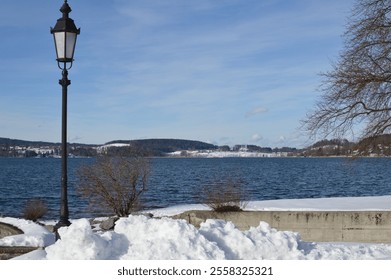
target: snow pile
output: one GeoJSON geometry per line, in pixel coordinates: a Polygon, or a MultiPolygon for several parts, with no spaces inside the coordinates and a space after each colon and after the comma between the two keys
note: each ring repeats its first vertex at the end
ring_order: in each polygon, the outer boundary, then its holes
{"type": "Polygon", "coordinates": [[[192,259],[196,260],[211,259],[232,259],[237,260],[244,259],[266,259],[270,260],[281,259],[287,259],[296,260],[307,259],[311,260],[324,259],[340,260],[345,259],[391,259],[391,245],[381,244],[348,244],[303,242],[298,233],[278,231],[271,228],[267,223],[261,222],[258,227],[243,232],[237,229],[232,223],[221,220],[208,220],[197,229],[183,220],[175,220],[167,217],[159,219],[146,217],[141,215],[122,218],[117,222],[114,230],[107,232],[94,232],[87,219],[74,220],[70,227],[60,229],[61,240],[51,245],[50,244],[43,250],[33,252],[20,257],[18,259],[58,259],[93,260],[128,260],[132,259],[147,260],[155,259],[160,260],[192,259]]]}
{"type": "Polygon", "coordinates": [[[61,237],[54,245],[50,246],[45,249],[47,259],[71,259],[75,260],[96,259],[109,259],[111,254],[110,241],[107,235],[102,236],[98,234],[94,234],[91,228],[89,221],[86,219],[79,219],[81,220],[74,221],[71,226],[60,228],[59,233],[61,237]]]}
{"type": "Polygon", "coordinates": [[[148,218],[144,216],[133,216],[119,221],[115,228],[115,232],[122,234],[129,240],[129,249],[127,253],[120,258],[123,259],[224,259],[224,252],[219,249],[217,245],[210,242],[193,226],[182,220],[174,220],[169,218],[155,219],[148,218]]]}
{"type": "Polygon", "coordinates": [[[54,235],[44,227],[37,224],[31,221],[26,220],[7,217],[8,218],[0,218],[0,222],[11,224],[20,229],[24,232],[24,234],[9,236],[0,239],[0,246],[15,246],[38,247],[43,247],[48,245],[54,243],[55,239],[54,235]]]}
{"type": "Polygon", "coordinates": [[[76,220],[69,228],[61,228],[59,232],[61,237],[55,244],[46,248],[46,259],[80,259],[84,260],[103,259],[224,259],[224,253],[214,244],[210,242],[204,237],[192,226],[181,220],[173,220],[168,218],[156,219],[151,219],[144,216],[130,216],[127,218],[123,218],[117,221],[114,231],[102,233],[93,233],[87,219],[76,220]]]}
{"type": "MultiPolygon", "coordinates": [[[[18,259],[75,259],[79,260],[110,259],[116,260],[137,259],[145,260],[156,259],[164,260],[177,259],[266,259],[270,260],[279,259],[306,259],[310,260],[327,259],[335,260],[350,259],[360,259],[364,260],[379,259],[391,259],[391,244],[325,243],[304,242],[297,233],[285,231],[278,231],[262,221],[258,226],[243,232],[239,230],[230,222],[219,220],[208,220],[198,229],[189,224],[184,220],[176,220],[163,216],[179,214],[184,211],[207,208],[201,205],[184,205],[151,211],[155,217],[160,216],[160,219],[143,216],[131,216],[118,220],[113,231],[99,232],[91,229],[91,225],[87,219],[72,220],[71,226],[59,230],[62,239],[55,242],[54,235],[42,226],[29,221],[12,218],[0,218],[1,222],[11,224],[23,230],[25,234],[10,236],[0,239],[0,246],[28,246],[45,247],[45,250],[38,250],[19,257],[18,259]]],[[[376,209],[385,210],[390,210],[391,195],[382,197],[310,199],[250,202],[247,208],[254,210],[276,209],[287,210],[309,209],[318,210],[326,209],[347,210],[355,209],[360,210],[376,209]]]]}
{"type": "Polygon", "coordinates": [[[243,232],[237,229],[233,223],[220,220],[208,220],[201,225],[200,232],[203,235],[211,242],[215,243],[224,251],[225,259],[231,259],[235,260],[244,259],[303,259],[304,257],[303,251],[299,249],[299,244],[302,243],[298,234],[291,232],[284,232],[273,229],[265,222],[261,222],[259,226],[243,232]]]}
{"type": "Polygon", "coordinates": [[[116,224],[114,231],[102,233],[94,233],[87,219],[81,219],[74,222],[67,228],[61,228],[59,232],[61,237],[55,244],[46,248],[46,259],[69,259],[86,260],[109,259],[119,259],[123,260],[134,259],[150,260],[155,259],[167,259],[171,260],[182,259],[211,259],[215,260],[222,259],[303,259],[305,254],[299,249],[300,240],[298,234],[290,232],[280,232],[270,228],[268,224],[261,222],[259,227],[241,233],[232,223],[219,220],[208,220],[202,224],[199,230],[183,220],[174,220],[170,218],[154,219],[143,216],[131,216],[120,219],[116,224]]]}

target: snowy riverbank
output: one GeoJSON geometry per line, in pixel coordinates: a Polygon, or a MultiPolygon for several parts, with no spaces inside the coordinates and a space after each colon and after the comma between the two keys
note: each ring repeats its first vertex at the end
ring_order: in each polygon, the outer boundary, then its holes
{"type": "MultiPolygon", "coordinates": [[[[70,227],[60,229],[61,240],[54,242],[54,235],[43,227],[28,221],[12,218],[0,218],[1,222],[12,224],[22,229],[26,234],[6,237],[0,240],[0,246],[36,246],[45,248],[19,257],[19,259],[156,259],[164,260],[175,259],[270,259],[305,259],[309,260],[328,259],[338,260],[343,259],[391,259],[391,244],[314,243],[302,241],[298,233],[277,231],[262,221],[258,227],[242,232],[235,228],[232,223],[219,220],[209,220],[201,225],[201,229],[196,229],[183,220],[174,220],[168,217],[188,210],[205,209],[203,205],[183,205],[150,211],[156,217],[164,217],[160,219],[154,219],[143,216],[132,216],[120,219],[112,232],[97,232],[92,230],[87,219],[73,220],[70,227]]],[[[379,197],[339,198],[263,201],[249,203],[246,210],[387,210],[391,210],[391,196],[379,197]]]]}
{"type": "Polygon", "coordinates": [[[182,157],[205,158],[228,158],[232,157],[234,158],[238,157],[253,158],[264,158],[281,157],[285,157],[289,154],[285,152],[273,152],[269,153],[259,152],[252,152],[244,150],[240,151],[227,151],[205,150],[202,151],[179,151],[168,153],[167,152],[166,156],[171,157],[182,157]]]}

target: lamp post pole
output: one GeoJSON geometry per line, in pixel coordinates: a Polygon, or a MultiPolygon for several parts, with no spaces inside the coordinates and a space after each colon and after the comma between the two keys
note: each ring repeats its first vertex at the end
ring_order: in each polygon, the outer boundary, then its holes
{"type": "Polygon", "coordinates": [[[70,226],[69,218],[68,199],[67,188],[68,190],[67,163],[68,154],[67,149],[67,89],[71,82],[68,78],[68,72],[65,67],[62,71],[62,79],[58,81],[62,88],[62,145],[61,143],[62,151],[61,156],[62,160],[61,169],[62,170],[61,177],[61,198],[60,219],[56,227],[57,229],[63,226],[70,226]]]}
{"type": "Polygon", "coordinates": [[[62,160],[61,175],[61,195],[60,218],[58,222],[55,226],[56,237],[59,238],[58,229],[61,227],[70,225],[68,203],[68,188],[67,165],[68,152],[67,151],[67,89],[71,82],[68,78],[68,70],[72,67],[73,59],[77,36],[80,34],[80,29],[77,29],[73,21],[69,16],[69,14],[72,10],[66,0],[64,2],[60,10],[62,13],[62,17],[58,19],[54,28],[50,28],[53,35],[56,49],[58,67],[62,70],[62,79],[59,80],[59,83],[62,87],[62,129],[61,156],[62,160]]]}

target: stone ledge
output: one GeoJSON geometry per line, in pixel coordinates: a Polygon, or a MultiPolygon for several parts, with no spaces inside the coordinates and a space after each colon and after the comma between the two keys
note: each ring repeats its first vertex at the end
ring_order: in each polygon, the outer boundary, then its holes
{"type": "Polygon", "coordinates": [[[261,221],[266,222],[273,228],[283,231],[291,231],[300,233],[302,240],[306,241],[323,242],[351,242],[374,243],[391,243],[391,211],[249,211],[218,213],[211,211],[189,211],[175,216],[172,218],[183,219],[197,227],[203,222],[209,219],[220,219],[233,222],[238,229],[243,230],[247,230],[251,227],[257,227],[261,221]]]}
{"type": "Polygon", "coordinates": [[[6,223],[0,222],[0,239],[4,237],[12,235],[23,234],[23,231],[16,227],[12,225],[6,223]]]}
{"type": "Polygon", "coordinates": [[[7,260],[24,254],[28,253],[37,249],[39,249],[40,248],[32,247],[17,247],[19,246],[12,247],[0,246],[0,260],[7,260]]]}

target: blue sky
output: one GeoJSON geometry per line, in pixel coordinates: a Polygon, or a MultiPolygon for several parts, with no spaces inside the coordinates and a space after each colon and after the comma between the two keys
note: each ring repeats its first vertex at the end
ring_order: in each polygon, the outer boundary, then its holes
{"type": "MultiPolygon", "coordinates": [[[[354,0],[304,0],[290,1],[284,0],[129,0],[83,1],[69,0],[73,12],[69,15],[81,29],[76,48],[74,67],[68,73],[72,83],[68,89],[68,141],[100,144],[117,139],[176,138],[204,141],[220,145],[249,144],[275,147],[290,146],[301,147],[309,144],[307,136],[299,130],[300,122],[319,96],[320,73],[330,69],[331,62],[336,60],[343,46],[342,37],[354,0]]],[[[0,31],[3,37],[0,47],[0,137],[59,142],[61,138],[61,87],[58,83],[61,73],[56,64],[53,39],[50,30],[61,15],[59,9],[64,1],[2,0],[0,12],[0,31]]]]}

